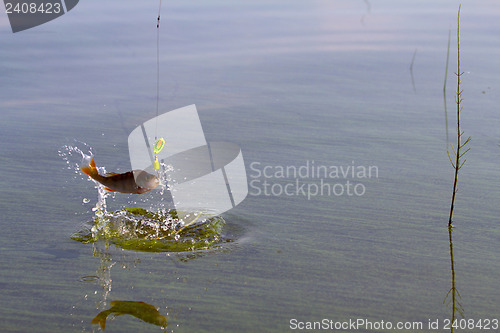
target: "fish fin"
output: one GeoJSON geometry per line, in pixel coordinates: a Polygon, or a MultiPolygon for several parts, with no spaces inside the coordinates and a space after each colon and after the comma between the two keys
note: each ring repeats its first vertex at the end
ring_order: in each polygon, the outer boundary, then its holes
{"type": "Polygon", "coordinates": [[[95,163],[94,158],[92,157],[90,162],[89,165],[83,166],[80,168],[82,172],[92,178],[98,173],[95,163]]]}
{"type": "Polygon", "coordinates": [[[117,190],[111,189],[107,187],[104,187],[104,189],[110,192],[119,192],[117,190]]]}
{"type": "Polygon", "coordinates": [[[132,193],[133,194],[143,194],[148,192],[152,190],[151,189],[140,187],[138,187],[137,191],[132,193]]]}
{"type": "Polygon", "coordinates": [[[118,173],[110,172],[109,172],[104,175],[106,176],[113,176],[120,175],[118,173]]]}
{"type": "Polygon", "coordinates": [[[80,169],[83,173],[90,177],[91,177],[91,174],[92,170],[90,166],[82,166],[80,169]]]}
{"type": "Polygon", "coordinates": [[[106,320],[108,315],[107,311],[101,311],[93,320],[92,318],[91,324],[96,324],[98,323],[103,331],[105,330],[106,320]]]}

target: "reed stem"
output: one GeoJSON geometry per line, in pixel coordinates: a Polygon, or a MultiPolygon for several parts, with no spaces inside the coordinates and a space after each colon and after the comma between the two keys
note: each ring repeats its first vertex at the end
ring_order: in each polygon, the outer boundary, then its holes
{"type": "Polygon", "coordinates": [[[448,156],[455,171],[454,176],[454,180],[450,211],[448,226],[452,226],[453,220],[453,216],[456,194],[458,190],[457,184],[458,182],[458,172],[464,164],[466,160],[461,161],[461,158],[467,153],[469,149],[462,152],[462,148],[470,141],[470,136],[462,144],[462,136],[464,133],[461,129],[460,118],[463,107],[462,105],[463,97],[462,99],[461,81],[461,77],[463,74],[460,67],[460,14],[461,4],[458,11],[457,30],[457,70],[456,74],[457,78],[456,103],[457,107],[457,139],[456,150],[451,143],[451,145],[454,155],[454,162],[452,159],[448,151],[448,156]]]}

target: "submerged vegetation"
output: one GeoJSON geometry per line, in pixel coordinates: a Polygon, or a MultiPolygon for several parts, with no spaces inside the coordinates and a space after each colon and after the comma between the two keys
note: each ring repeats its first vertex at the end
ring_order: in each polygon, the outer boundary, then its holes
{"type": "Polygon", "coordinates": [[[190,216],[192,220],[184,221],[178,219],[176,213],[172,211],[158,212],[152,212],[139,208],[124,208],[124,209],[96,216],[93,220],[84,225],[83,229],[73,235],[72,239],[85,243],[92,243],[102,239],[107,241],[123,249],[150,252],[177,252],[201,250],[210,248],[223,241],[222,230],[225,223],[224,219],[219,216],[197,221],[194,215],[190,216]]]}

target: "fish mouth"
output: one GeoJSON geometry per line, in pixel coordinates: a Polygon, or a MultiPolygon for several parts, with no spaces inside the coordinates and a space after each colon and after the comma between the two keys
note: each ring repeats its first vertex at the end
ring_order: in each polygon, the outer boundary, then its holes
{"type": "Polygon", "coordinates": [[[160,184],[160,180],[154,175],[147,172],[143,170],[134,170],[133,172],[136,184],[140,187],[150,189],[150,190],[155,188],[160,184]]]}

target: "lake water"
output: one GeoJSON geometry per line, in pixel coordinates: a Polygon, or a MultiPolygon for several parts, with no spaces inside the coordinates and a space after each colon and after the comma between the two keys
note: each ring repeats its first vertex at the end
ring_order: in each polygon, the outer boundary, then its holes
{"type": "MultiPolygon", "coordinates": [[[[407,322],[422,323],[422,332],[443,331],[445,320],[452,318],[452,307],[445,298],[452,285],[448,220],[453,174],[448,158],[443,92],[449,31],[451,42],[446,94],[449,140],[455,142],[456,36],[457,0],[406,2],[392,0],[298,1],[165,1],[162,7],[160,45],[160,113],[196,103],[207,140],[232,142],[240,145],[248,176],[249,194],[239,206],[225,213],[223,234],[232,240],[210,250],[154,253],[124,250],[103,242],[83,244],[70,237],[92,218],[98,191],[82,174],[70,171],[58,153],[62,146],[85,143],[94,150],[97,163],[112,171],[126,172],[130,167],[126,138],[135,127],[156,116],[156,19],[158,3],[112,1],[82,1],[66,15],[39,27],[12,34],[6,14],[0,14],[0,169],[1,248],[0,265],[0,331],[5,332],[88,332],[101,330],[90,321],[114,300],[141,301],[155,306],[168,319],[168,332],[287,332],[324,319],[338,324],[362,319],[375,325],[358,327],[360,332],[390,332],[385,323],[407,322]],[[428,327],[439,319],[439,331],[428,327]]],[[[475,322],[499,319],[500,230],[499,177],[500,152],[498,99],[500,62],[500,3],[492,0],[462,1],[461,36],[463,107],[462,125],[466,136],[472,137],[460,177],[453,232],[454,273],[463,315],[475,322]]],[[[106,332],[157,332],[163,329],[125,314],[107,322],[106,332]]],[[[110,210],[133,205],[134,198],[119,194],[107,200],[110,210]]]]}

